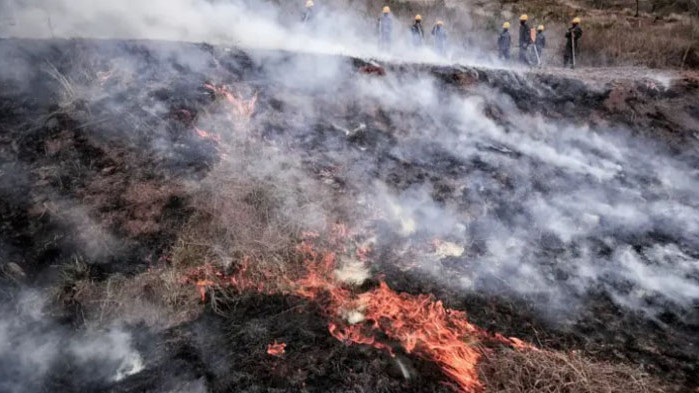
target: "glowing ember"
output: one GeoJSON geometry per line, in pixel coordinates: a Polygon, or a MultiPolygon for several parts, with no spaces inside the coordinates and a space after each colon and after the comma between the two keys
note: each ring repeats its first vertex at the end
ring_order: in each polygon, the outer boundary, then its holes
{"type": "Polygon", "coordinates": [[[286,343],[277,343],[276,340],[272,344],[268,344],[267,350],[267,354],[271,356],[275,356],[279,357],[286,353],[285,352],[286,343]]]}
{"type": "Polygon", "coordinates": [[[525,350],[540,351],[540,349],[515,337],[505,337],[497,332],[493,337],[495,340],[521,350],[525,350]]]}
{"type": "Polygon", "coordinates": [[[198,280],[195,284],[199,292],[202,303],[205,302],[206,298],[206,292],[207,288],[215,284],[213,281],[205,280],[198,280]]]}
{"type": "Polygon", "coordinates": [[[197,127],[194,127],[195,132],[203,139],[210,139],[216,142],[220,142],[220,136],[216,135],[217,134],[212,134],[197,127]]]}
{"type": "Polygon", "coordinates": [[[246,100],[241,97],[238,97],[224,86],[217,86],[210,84],[205,84],[204,87],[219,96],[224,97],[227,103],[232,106],[234,113],[243,118],[250,118],[254,112],[258,96],[256,92],[250,100],[246,100]]]}
{"type": "Polygon", "coordinates": [[[100,85],[103,85],[111,78],[113,74],[113,70],[109,70],[111,71],[97,72],[97,78],[100,85]]]}

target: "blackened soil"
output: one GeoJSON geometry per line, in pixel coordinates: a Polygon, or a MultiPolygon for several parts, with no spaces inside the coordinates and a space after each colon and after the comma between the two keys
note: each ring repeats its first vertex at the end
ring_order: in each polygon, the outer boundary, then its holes
{"type": "Polygon", "coordinates": [[[146,345],[143,349],[149,365],[149,372],[134,376],[112,388],[109,392],[162,392],[164,386],[182,386],[197,381],[213,393],[236,392],[449,392],[453,390],[444,384],[446,380],[434,365],[409,358],[399,353],[395,357],[366,346],[346,345],[328,335],[327,319],[314,304],[289,296],[250,294],[237,298],[223,314],[208,312],[195,321],[168,331],[150,348],[146,345]],[[282,356],[273,356],[267,353],[268,344],[286,343],[285,352],[282,356]]]}
{"type": "MultiPolygon", "coordinates": [[[[266,77],[275,65],[258,61],[244,52],[193,44],[120,41],[34,41],[0,40],[0,56],[15,59],[22,73],[0,73],[0,263],[14,263],[24,271],[28,285],[52,282],[58,266],[79,259],[91,265],[96,280],[118,273],[136,274],[166,255],[192,211],[184,183],[204,177],[219,156],[214,143],[197,137],[192,125],[215,99],[202,85],[209,82],[231,84],[242,83],[259,93],[259,111],[282,112],[284,87],[266,77]],[[70,91],[86,86],[94,89],[85,94],[70,91]]],[[[52,391],[165,392],[185,388],[196,393],[202,386],[213,392],[450,392],[436,366],[399,354],[395,359],[368,347],[343,345],[328,334],[326,318],[312,305],[291,297],[252,295],[235,300],[222,316],[209,312],[196,321],[141,340],[139,349],[145,356],[148,369],[112,386],[75,386],[67,369],[50,379],[52,391]],[[265,350],[274,341],[287,343],[285,356],[273,358],[265,350]],[[407,370],[407,379],[398,362],[407,370]]],[[[699,386],[696,330],[670,313],[659,318],[673,328],[618,308],[604,293],[590,295],[578,318],[565,328],[550,326],[529,304],[495,296],[464,295],[421,276],[411,275],[385,264],[382,268],[389,285],[400,291],[433,294],[449,306],[469,312],[472,322],[495,332],[517,336],[544,347],[582,350],[591,357],[638,364],[669,381],[689,389],[699,386]]],[[[577,121],[595,121],[626,125],[633,131],[664,139],[676,151],[692,148],[686,142],[695,137],[697,119],[674,116],[678,107],[696,115],[697,82],[688,77],[661,91],[645,82],[618,85],[608,84],[594,91],[575,80],[551,76],[526,77],[506,72],[447,67],[387,66],[388,70],[409,73],[427,72],[444,82],[444,88],[465,95],[484,85],[510,95],[521,111],[577,121]]],[[[284,133],[291,135],[290,147],[304,152],[304,161],[311,173],[343,164],[326,151],[329,147],[368,162],[362,176],[381,179],[396,190],[426,183],[434,187],[433,198],[440,203],[454,197],[453,181],[475,172],[491,174],[507,188],[508,178],[497,178],[497,170],[477,158],[467,161],[431,146],[415,146],[423,159],[410,162],[391,150],[397,142],[387,115],[379,110],[369,113],[358,103],[332,102],[332,91],[346,87],[341,83],[313,102],[326,113],[311,125],[286,118],[252,119],[261,137],[272,139],[284,133]]],[[[501,203],[495,210],[503,220],[515,215],[516,203],[501,203]]],[[[348,79],[368,64],[356,59],[347,62],[348,79]]],[[[497,105],[487,109],[495,122],[501,121],[497,105]]],[[[288,61],[297,55],[285,54],[274,61],[288,61]]],[[[537,184],[542,190],[553,185],[537,184]]],[[[333,179],[342,188],[342,178],[333,179]]]]}

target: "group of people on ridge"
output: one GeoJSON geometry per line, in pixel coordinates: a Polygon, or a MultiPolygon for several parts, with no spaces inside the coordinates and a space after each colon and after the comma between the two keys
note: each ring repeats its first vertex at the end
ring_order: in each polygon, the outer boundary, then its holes
{"type": "MultiPolygon", "coordinates": [[[[393,17],[389,7],[385,6],[382,10],[382,14],[378,22],[379,44],[379,49],[389,49],[393,34],[393,17]]],[[[430,33],[434,38],[434,49],[439,54],[445,56],[447,51],[447,33],[443,21],[437,20],[430,33]]],[[[415,15],[414,22],[410,28],[412,44],[417,48],[425,44],[425,35],[422,23],[422,15],[415,15]]]]}
{"type": "MultiPolygon", "coordinates": [[[[546,46],[545,25],[538,25],[535,33],[529,26],[528,15],[524,14],[519,17],[520,22],[518,46],[519,50],[519,62],[533,66],[534,63],[541,64],[546,46]],[[531,47],[536,57],[534,62],[530,57],[531,52],[531,47]]],[[[581,21],[579,17],[575,17],[565,34],[566,42],[564,53],[564,66],[575,67],[579,41],[582,35],[581,21]]],[[[378,21],[377,29],[379,41],[379,50],[390,51],[393,35],[393,17],[389,6],[384,6],[378,21]]],[[[431,34],[434,38],[434,51],[445,57],[447,51],[447,42],[448,36],[443,20],[437,20],[431,30],[431,34]]],[[[501,60],[509,60],[511,47],[510,22],[504,22],[497,40],[498,56],[501,60]]],[[[425,45],[425,34],[422,22],[422,16],[418,14],[414,17],[414,21],[410,28],[412,46],[419,47],[425,45]]],[[[302,20],[305,23],[312,20],[314,13],[314,0],[307,0],[306,7],[302,20]]]]}
{"type": "MultiPolygon", "coordinates": [[[[538,62],[540,65],[546,45],[546,38],[544,34],[545,29],[544,25],[540,25],[536,28],[536,32],[534,35],[528,24],[528,15],[524,14],[520,16],[519,43],[518,42],[519,53],[519,61],[526,64],[532,64],[528,54],[529,47],[533,47],[538,62]]],[[[582,36],[582,28],[580,27],[581,19],[575,16],[565,34],[566,42],[564,53],[564,67],[568,66],[575,67],[579,41],[582,36]]],[[[510,60],[511,37],[509,31],[511,26],[509,22],[504,22],[498,40],[498,58],[506,60],[510,60]]]]}

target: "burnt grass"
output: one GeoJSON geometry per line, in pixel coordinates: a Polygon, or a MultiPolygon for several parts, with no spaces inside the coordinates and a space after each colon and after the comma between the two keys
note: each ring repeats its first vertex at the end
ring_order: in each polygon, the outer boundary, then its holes
{"type": "MultiPolygon", "coordinates": [[[[215,144],[196,135],[192,124],[216,99],[203,85],[209,82],[245,85],[248,90],[259,92],[258,113],[285,112],[284,91],[314,95],[312,90],[286,86],[270,77],[276,65],[303,60],[310,55],[257,51],[250,53],[197,44],[127,41],[61,40],[0,40],[0,53],[18,67],[0,76],[0,263],[18,265],[25,276],[4,274],[1,284],[4,300],[24,286],[53,286],[62,266],[78,258],[91,266],[92,280],[103,280],[114,274],[134,275],[160,262],[170,251],[193,210],[184,184],[204,178],[219,159],[215,144]],[[54,69],[77,86],[101,84],[101,92],[89,100],[67,96],[60,79],[49,76],[54,69]],[[117,82],[120,67],[130,70],[135,79],[117,82]],[[116,77],[99,79],[114,71],[116,77]]],[[[197,320],[156,334],[135,325],[136,345],[145,358],[146,370],[117,383],[84,383],[71,379],[72,370],[54,369],[45,386],[52,391],[164,392],[187,385],[194,392],[200,384],[212,392],[404,392],[452,392],[436,366],[399,352],[396,359],[369,347],[343,345],[328,334],[326,320],[317,306],[289,296],[246,295],[225,306],[224,313],[204,312],[197,320]],[[274,340],[287,343],[287,353],[280,357],[268,356],[265,347],[274,340]],[[404,379],[398,361],[410,371],[411,378],[404,379]]],[[[581,351],[591,358],[638,365],[677,389],[699,387],[699,326],[696,308],[680,318],[673,309],[655,319],[618,307],[603,290],[589,293],[573,322],[561,325],[551,323],[526,301],[498,295],[465,294],[425,276],[394,268],[392,251],[378,249],[382,262],[379,271],[393,289],[415,293],[430,293],[450,307],[467,311],[472,322],[488,330],[518,337],[546,348],[581,351]]],[[[329,56],[350,79],[367,72],[378,78],[386,71],[404,76],[430,74],[440,81],[446,91],[475,95],[484,88],[495,89],[512,97],[520,110],[573,121],[625,125],[640,136],[656,138],[677,154],[688,154],[694,144],[695,124],[675,115],[679,108],[696,115],[697,80],[682,77],[666,90],[649,89],[646,81],[631,81],[591,89],[581,82],[563,76],[514,74],[505,71],[419,65],[375,65],[364,60],[329,56]]],[[[326,89],[326,109],[345,104],[340,113],[348,127],[362,123],[367,126],[349,135],[338,133],[332,119],[319,118],[312,126],[254,116],[263,139],[280,140],[301,154],[310,175],[339,165],[327,149],[358,152],[371,158],[360,174],[381,179],[398,190],[417,184],[430,184],[435,202],[454,199],[453,181],[473,173],[497,170],[481,160],[465,161],[435,147],[421,146],[421,161],[408,161],[392,151],[397,136],[389,132],[391,120],[379,109],[369,114],[360,104],[332,102],[333,92],[347,87],[341,82],[326,89]]],[[[79,306],[58,322],[80,328],[79,306]]],[[[495,122],[504,122],[497,104],[486,108],[495,122]]],[[[330,184],[340,192],[350,192],[339,175],[330,184]]],[[[393,238],[380,235],[380,244],[390,245],[393,238]]],[[[499,206],[504,217],[514,206],[499,206]]],[[[666,234],[659,233],[650,241],[661,241],[666,234]]]]}

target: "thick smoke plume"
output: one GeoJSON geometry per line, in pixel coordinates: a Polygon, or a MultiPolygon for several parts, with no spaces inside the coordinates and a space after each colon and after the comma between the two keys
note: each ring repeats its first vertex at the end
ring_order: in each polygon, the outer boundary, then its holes
{"type": "MultiPolygon", "coordinates": [[[[5,35],[30,38],[97,38],[152,39],[195,42],[244,47],[365,56],[385,57],[389,54],[377,50],[376,25],[381,6],[375,9],[357,8],[355,2],[322,1],[316,2],[316,17],[307,25],[300,23],[304,9],[303,2],[255,2],[239,0],[226,1],[214,0],[156,0],[145,3],[134,0],[109,1],[83,1],[5,0],[4,8],[5,22],[2,26],[5,35]]],[[[410,45],[409,28],[411,21],[395,18],[394,43],[391,53],[401,59],[440,62],[445,61],[432,51],[430,46],[417,50],[410,45]]],[[[479,51],[478,47],[472,47],[466,57],[473,58],[479,51]]],[[[459,48],[461,40],[454,36],[453,48],[459,48]]],[[[429,36],[429,23],[425,28],[429,36]]]]}

